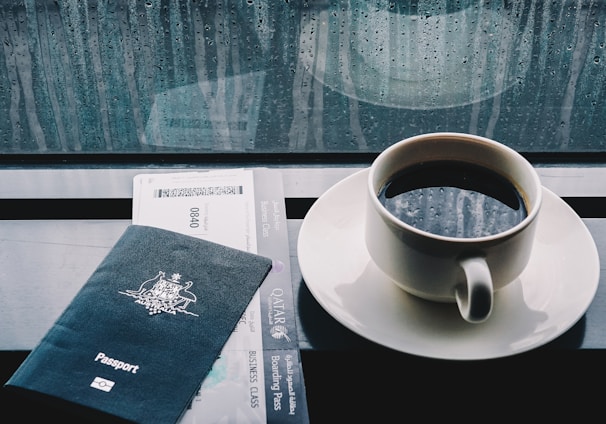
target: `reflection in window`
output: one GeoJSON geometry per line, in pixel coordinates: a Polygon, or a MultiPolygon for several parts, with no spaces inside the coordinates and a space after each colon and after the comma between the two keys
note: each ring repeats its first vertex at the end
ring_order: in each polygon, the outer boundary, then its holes
{"type": "Polygon", "coordinates": [[[606,39],[606,2],[601,0],[513,1],[454,0],[302,2],[261,0],[210,2],[177,0],[121,1],[4,1],[0,6],[0,153],[109,152],[376,152],[406,136],[433,131],[464,131],[495,138],[521,151],[606,151],[606,69],[603,65],[606,39]]]}

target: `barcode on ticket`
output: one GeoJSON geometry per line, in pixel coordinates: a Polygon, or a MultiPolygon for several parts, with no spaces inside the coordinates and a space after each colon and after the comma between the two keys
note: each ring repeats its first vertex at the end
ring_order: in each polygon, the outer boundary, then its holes
{"type": "Polygon", "coordinates": [[[201,187],[177,188],[154,189],[154,198],[177,197],[191,197],[212,196],[235,195],[239,195],[243,194],[243,186],[223,186],[201,187]]]}

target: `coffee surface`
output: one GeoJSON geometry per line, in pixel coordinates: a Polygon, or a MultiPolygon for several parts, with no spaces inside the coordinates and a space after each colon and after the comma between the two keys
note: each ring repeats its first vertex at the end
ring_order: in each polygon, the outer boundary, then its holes
{"type": "Polygon", "coordinates": [[[380,201],[390,213],[402,221],[421,230],[443,236],[463,238],[472,238],[493,235],[508,230],[522,221],[528,214],[521,195],[510,181],[493,171],[473,164],[454,161],[436,161],[421,163],[406,169],[393,177],[381,190],[378,195],[380,201]]]}

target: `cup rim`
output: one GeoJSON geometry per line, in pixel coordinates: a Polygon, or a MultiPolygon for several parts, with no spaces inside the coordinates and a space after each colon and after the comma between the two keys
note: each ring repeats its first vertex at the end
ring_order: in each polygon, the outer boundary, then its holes
{"type": "Polygon", "coordinates": [[[536,218],[541,208],[543,193],[543,186],[535,169],[529,161],[518,152],[510,147],[489,138],[472,134],[456,132],[435,132],[416,135],[401,140],[389,146],[378,155],[371,164],[367,180],[367,191],[375,209],[380,211],[383,218],[388,220],[390,224],[398,228],[403,228],[408,231],[424,238],[453,243],[464,244],[473,244],[498,241],[509,238],[530,225],[536,218]],[[464,237],[446,236],[419,229],[399,219],[389,212],[379,200],[373,182],[378,163],[404,143],[413,142],[425,139],[436,139],[439,138],[471,139],[484,143],[501,150],[521,161],[528,170],[536,187],[535,199],[526,217],[516,225],[504,231],[489,235],[478,237],[464,237]]]}

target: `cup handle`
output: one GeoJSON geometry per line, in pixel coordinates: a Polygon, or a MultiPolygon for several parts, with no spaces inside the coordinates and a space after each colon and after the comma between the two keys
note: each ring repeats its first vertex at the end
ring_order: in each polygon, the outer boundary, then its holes
{"type": "Polygon", "coordinates": [[[487,320],[492,311],[493,303],[493,288],[491,274],[485,259],[481,257],[473,257],[461,260],[460,264],[464,271],[466,278],[466,283],[458,285],[455,290],[455,297],[461,316],[467,321],[471,323],[481,323],[487,320]]]}

